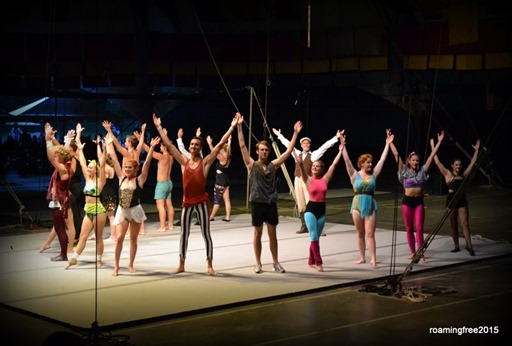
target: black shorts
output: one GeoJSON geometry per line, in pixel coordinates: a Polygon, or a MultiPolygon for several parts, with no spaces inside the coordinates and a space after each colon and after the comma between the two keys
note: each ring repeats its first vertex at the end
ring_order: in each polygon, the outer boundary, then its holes
{"type": "Polygon", "coordinates": [[[424,203],[424,197],[422,196],[415,197],[409,196],[403,196],[402,203],[402,204],[414,209],[420,205],[423,205],[424,203]]]}
{"type": "Polygon", "coordinates": [[[265,222],[269,225],[278,226],[278,211],[276,202],[268,203],[251,202],[251,206],[252,226],[257,227],[261,227],[265,222]]]}
{"type": "Polygon", "coordinates": [[[324,202],[317,202],[309,201],[306,207],[306,212],[311,212],[318,219],[326,214],[326,203],[324,202]]]}

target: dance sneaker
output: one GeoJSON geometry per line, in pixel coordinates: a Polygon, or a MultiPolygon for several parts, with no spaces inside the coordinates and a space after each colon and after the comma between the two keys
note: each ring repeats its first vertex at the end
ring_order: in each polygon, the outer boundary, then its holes
{"type": "Polygon", "coordinates": [[[262,267],[262,266],[260,263],[258,266],[257,264],[254,268],[254,272],[257,274],[261,274],[263,272],[262,267]]]}
{"type": "Polygon", "coordinates": [[[281,263],[274,263],[273,266],[274,271],[280,273],[285,273],[285,269],[279,264],[281,263]]]}

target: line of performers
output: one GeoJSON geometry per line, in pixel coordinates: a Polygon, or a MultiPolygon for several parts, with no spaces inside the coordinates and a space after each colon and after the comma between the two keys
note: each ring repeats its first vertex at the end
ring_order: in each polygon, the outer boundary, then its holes
{"type": "MultiPolygon", "coordinates": [[[[271,129],[286,149],[277,158],[270,159],[271,145],[266,139],[256,143],[254,159],[245,143],[244,132],[244,117],[236,112],[228,129],[215,146],[209,137],[210,154],[203,155],[203,139],[196,133],[185,151],[180,136],[176,145],[170,138],[159,117],[153,114],[153,123],[158,133],[148,144],[144,143],[146,124],[142,124],[141,131],[127,138],[123,147],[112,131],[111,123],[103,121],[106,135],[95,140],[97,154],[94,160],[86,160],[81,135],[84,129],[80,124],[66,134],[63,145],[55,139],[56,132],[49,123],[44,126],[48,160],[54,168],[47,194],[56,236],[60,245],[60,253],[51,261],[67,261],[66,270],[77,264],[91,233],[96,239],[96,265],[101,268],[104,249],[103,230],[108,218],[115,246],[115,258],[113,276],[119,275],[124,239],[129,231],[129,253],[128,272],[135,272],[134,262],[136,258],[139,234],[144,234],[144,222],[147,218],[140,201],[153,156],[158,159],[157,180],[155,195],[160,216],[160,231],[166,231],[165,199],[170,201],[172,189],[170,170],[174,160],[180,164],[182,174],[183,196],[180,225],[179,262],[172,274],[184,272],[191,225],[195,217],[200,226],[206,250],[207,274],[216,275],[213,265],[213,243],[209,226],[215,214],[209,210],[209,196],[206,190],[207,177],[211,167],[215,167],[217,174],[227,174],[215,161],[227,156],[232,135],[236,130],[241,154],[249,176],[251,215],[255,261],[254,273],[259,274],[264,271],[261,260],[263,227],[266,223],[272,262],[272,271],[286,273],[279,261],[277,233],[278,217],[276,173],[291,155],[295,160],[294,189],[301,225],[297,233],[310,233],[308,265],[319,272],[324,271],[320,247],[320,241],[326,220],[326,197],[329,183],[339,162],[343,160],[354,191],[354,196],[350,210],[357,233],[359,257],[355,264],[367,264],[366,249],[369,253],[369,263],[372,268],[378,268],[375,235],[378,206],[375,196],[376,183],[390,149],[397,164],[397,176],[404,189],[401,207],[411,258],[424,243],[423,226],[425,217],[424,196],[430,168],[433,163],[437,165],[448,187],[447,204],[454,245],[452,252],[460,252],[458,228],[460,222],[469,255],[475,256],[470,234],[467,196],[457,192],[474,167],[478,156],[480,141],[473,145],[474,153],[467,168],[463,169],[461,158],[453,159],[450,170],[442,164],[437,155],[444,137],[443,131],[437,135],[437,140],[430,139],[431,152],[422,165],[418,153],[412,152],[403,160],[393,142],[394,134],[387,128],[384,148],[376,164],[372,154],[366,153],[359,156],[355,168],[347,152],[347,138],[344,130],[338,130],[335,135],[316,150],[312,151],[310,137],[302,137],[299,141],[301,149],[294,148],[303,126],[299,120],[294,124],[291,139],[285,138],[280,129],[271,129]],[[85,204],[78,242],[74,248],[73,216],[71,180],[77,171],[81,173],[85,181],[83,189],[85,204]],[[325,152],[336,145],[339,151],[328,167],[321,159],[325,152]],[[141,168],[139,157],[143,148],[147,153],[141,168]],[[123,157],[120,163],[117,153],[123,157]],[[456,203],[451,202],[457,194],[456,203]]],[[[215,204],[219,204],[228,183],[215,185],[215,204]]],[[[169,228],[175,213],[168,207],[169,228]]],[[[50,247],[48,242],[41,248],[41,252],[50,247]]],[[[230,206],[225,221],[229,221],[230,206]]]]}

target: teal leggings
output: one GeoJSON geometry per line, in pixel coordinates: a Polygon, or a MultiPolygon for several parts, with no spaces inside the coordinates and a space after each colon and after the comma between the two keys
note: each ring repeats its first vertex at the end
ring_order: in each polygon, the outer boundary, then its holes
{"type": "Polygon", "coordinates": [[[317,220],[317,218],[314,213],[307,211],[304,213],[304,217],[307,228],[309,232],[311,242],[312,241],[318,241],[324,227],[326,219],[325,215],[320,216],[317,220]]]}

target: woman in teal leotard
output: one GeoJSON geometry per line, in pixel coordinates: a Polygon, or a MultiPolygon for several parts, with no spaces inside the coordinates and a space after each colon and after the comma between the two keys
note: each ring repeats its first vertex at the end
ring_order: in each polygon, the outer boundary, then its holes
{"type": "Polygon", "coordinates": [[[373,269],[377,268],[375,235],[376,225],[376,215],[378,208],[374,195],[376,187],[376,179],[380,173],[388,153],[390,144],[394,138],[389,129],[386,130],[387,135],[385,147],[377,164],[373,167],[373,157],[370,153],[359,156],[357,163],[359,171],[354,168],[351,162],[346,149],[346,141],[344,132],[343,134],[343,141],[345,144],[345,150],[343,150],[343,156],[348,174],[354,189],[354,197],[350,211],[357,231],[360,257],[356,264],[366,263],[365,251],[367,245],[370,253],[370,263],[373,269]]]}

